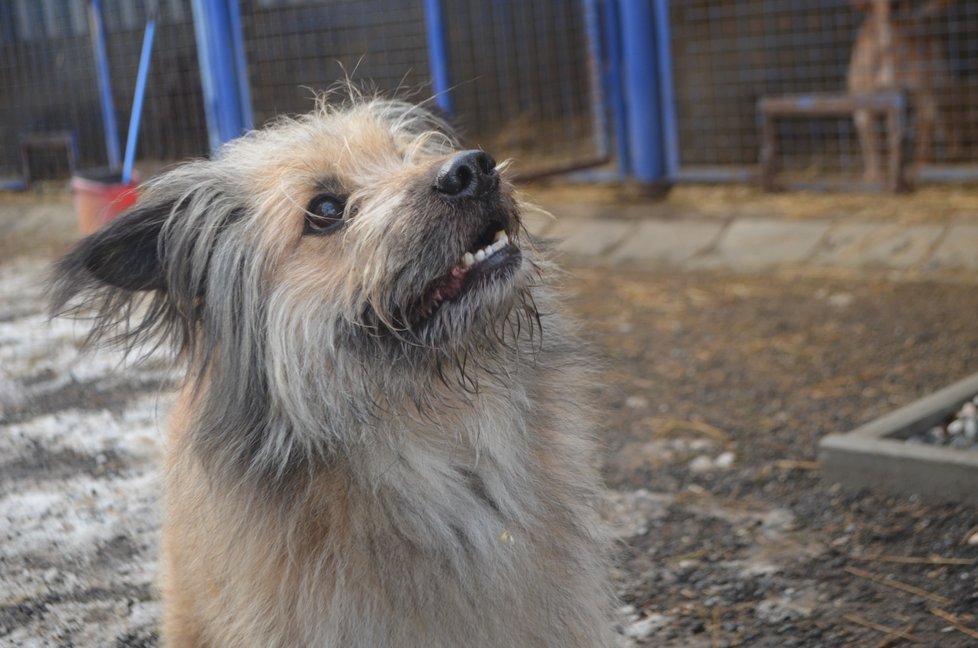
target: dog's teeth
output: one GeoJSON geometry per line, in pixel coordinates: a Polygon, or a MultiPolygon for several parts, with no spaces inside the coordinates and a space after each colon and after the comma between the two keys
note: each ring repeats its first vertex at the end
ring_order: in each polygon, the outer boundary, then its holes
{"type": "Polygon", "coordinates": [[[476,260],[475,256],[471,252],[467,252],[463,255],[462,262],[463,266],[467,268],[472,266],[476,260]]]}
{"type": "Polygon", "coordinates": [[[484,261],[486,257],[486,253],[482,250],[480,248],[475,254],[475,261],[478,262],[484,261]]]}
{"type": "Polygon", "coordinates": [[[508,237],[504,229],[496,232],[494,239],[494,242],[504,241],[508,241],[508,237]]]}

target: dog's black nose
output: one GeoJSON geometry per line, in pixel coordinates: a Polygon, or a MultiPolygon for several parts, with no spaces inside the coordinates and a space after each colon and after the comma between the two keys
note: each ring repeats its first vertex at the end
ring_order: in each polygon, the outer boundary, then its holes
{"type": "Polygon", "coordinates": [[[475,150],[469,150],[458,153],[444,163],[438,171],[435,178],[434,189],[450,198],[471,198],[481,196],[498,186],[498,175],[495,169],[496,163],[494,159],[483,151],[475,150]]]}

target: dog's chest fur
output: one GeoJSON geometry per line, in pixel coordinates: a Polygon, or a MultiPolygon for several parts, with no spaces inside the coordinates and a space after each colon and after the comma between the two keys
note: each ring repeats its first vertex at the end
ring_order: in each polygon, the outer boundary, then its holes
{"type": "MultiPolygon", "coordinates": [[[[602,579],[601,540],[592,516],[596,488],[587,461],[586,422],[573,407],[573,376],[549,371],[528,383],[545,387],[486,385],[477,396],[446,407],[440,417],[395,417],[366,432],[363,446],[349,448],[331,464],[309,473],[284,501],[255,483],[221,493],[219,481],[188,520],[171,520],[170,532],[200,534],[200,555],[183,555],[208,575],[200,586],[214,593],[207,613],[231,634],[211,639],[216,645],[307,646],[604,646],[607,638],[606,592],[587,590],[602,579]],[[241,526],[218,521],[231,509],[241,526]],[[540,603],[532,610],[521,604],[528,600],[540,603]]],[[[180,476],[171,474],[169,500],[177,516],[187,514],[180,476]]],[[[199,470],[190,450],[181,459],[178,439],[173,470],[199,470]]],[[[181,541],[181,549],[198,544],[181,541]]]]}

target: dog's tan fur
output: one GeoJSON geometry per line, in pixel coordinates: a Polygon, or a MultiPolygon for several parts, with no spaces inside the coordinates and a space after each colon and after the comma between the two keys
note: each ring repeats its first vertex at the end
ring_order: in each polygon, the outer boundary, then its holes
{"type": "Polygon", "coordinates": [[[498,189],[477,201],[445,201],[431,190],[433,176],[459,149],[450,130],[424,110],[374,99],[286,121],[229,145],[216,160],[187,164],[152,183],[133,212],[81,244],[60,263],[55,306],[94,307],[101,314],[95,337],[119,333],[132,344],[157,335],[175,345],[190,372],[170,415],[162,550],[163,642],[171,648],[215,647],[611,646],[604,535],[593,511],[600,487],[591,461],[587,364],[553,290],[554,271],[537,243],[520,226],[521,204],[503,176],[498,189]],[[508,274],[496,274],[444,304],[427,320],[412,325],[412,302],[466,250],[460,244],[487,219],[502,219],[520,255],[508,274]],[[324,236],[305,235],[306,204],[324,190],[345,197],[348,222],[341,232],[324,236]],[[127,319],[142,293],[149,299],[141,325],[127,319]],[[131,252],[154,250],[160,259],[148,262],[131,252]]]}
{"type": "MultiPolygon", "coordinates": [[[[854,6],[866,14],[855,41],[848,70],[848,90],[854,94],[867,94],[880,91],[897,90],[906,92],[912,101],[916,136],[914,162],[915,166],[931,161],[933,153],[935,132],[942,128],[945,134],[950,158],[958,158],[961,150],[961,135],[954,112],[948,104],[947,92],[951,82],[945,49],[937,36],[926,31],[926,20],[942,12],[952,0],[931,0],[915,11],[906,0],[901,0],[894,11],[892,0],[850,0],[854,6]]],[[[880,183],[883,179],[882,151],[876,125],[869,111],[856,111],[855,120],[864,162],[864,179],[871,183],[880,183]]]]}

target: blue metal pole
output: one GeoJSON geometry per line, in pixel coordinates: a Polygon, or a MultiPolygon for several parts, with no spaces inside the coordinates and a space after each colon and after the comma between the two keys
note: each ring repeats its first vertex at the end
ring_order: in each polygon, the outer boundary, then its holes
{"type": "Polygon", "coordinates": [[[119,169],[121,160],[118,129],[114,104],[105,38],[101,0],[90,0],[88,7],[88,20],[95,60],[100,102],[104,131],[108,164],[111,169],[119,169]]]}
{"type": "Polygon", "coordinates": [[[138,138],[139,128],[144,101],[156,24],[151,18],[146,25],[143,44],[138,71],[131,114],[121,180],[122,184],[130,184],[138,138]]]}
{"type": "Polygon", "coordinates": [[[241,31],[240,15],[236,0],[193,0],[194,21],[210,146],[212,154],[216,154],[224,143],[241,135],[252,127],[250,97],[241,31]]]}
{"type": "Polygon", "coordinates": [[[606,0],[603,4],[606,47],[605,56],[607,68],[607,77],[606,90],[612,113],[619,174],[624,177],[630,176],[631,171],[630,152],[627,127],[628,123],[622,83],[622,56],[617,3],[613,0],[606,0]]]}
{"type": "MultiPolygon", "coordinates": [[[[590,82],[590,95],[594,134],[594,139],[599,156],[604,158],[609,156],[609,136],[606,91],[606,87],[604,83],[601,29],[599,15],[598,0],[584,0],[583,5],[588,54],[588,74],[590,82]]],[[[570,103],[565,99],[565,104],[570,103]]]]}
{"type": "Polygon", "coordinates": [[[660,91],[661,124],[664,146],[664,156],[666,177],[672,182],[677,178],[680,162],[680,157],[675,89],[673,74],[672,44],[668,0],[654,0],[656,31],[656,41],[658,49],[658,64],[660,91]]]}
{"type": "Polygon", "coordinates": [[[243,40],[243,30],[240,11],[240,3],[236,0],[230,0],[228,4],[229,12],[229,23],[231,30],[231,38],[233,49],[233,55],[236,63],[237,73],[237,82],[243,129],[245,131],[253,129],[253,117],[248,70],[243,40]]]}
{"type": "Polygon", "coordinates": [[[622,0],[619,7],[624,71],[623,82],[627,115],[630,158],[633,177],[640,182],[649,183],[659,182],[665,179],[664,151],[661,124],[661,107],[659,93],[659,79],[658,52],[653,35],[657,32],[650,0],[622,0]]]}
{"type": "Polygon", "coordinates": [[[431,71],[433,91],[435,96],[435,104],[447,115],[454,115],[455,111],[454,100],[450,84],[449,52],[448,41],[443,8],[441,0],[425,0],[425,8],[426,30],[429,64],[431,71]]]}

